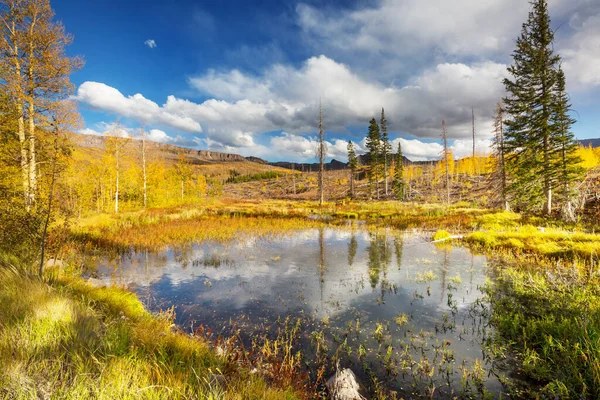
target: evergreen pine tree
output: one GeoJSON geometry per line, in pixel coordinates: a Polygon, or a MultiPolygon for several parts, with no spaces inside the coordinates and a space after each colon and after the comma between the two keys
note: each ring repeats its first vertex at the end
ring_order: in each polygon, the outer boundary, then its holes
{"type": "Polygon", "coordinates": [[[347,145],[348,157],[348,167],[350,170],[350,198],[354,198],[355,194],[354,185],[354,181],[356,172],[358,165],[358,160],[356,155],[354,146],[353,141],[349,140],[347,145]]]}
{"type": "Polygon", "coordinates": [[[508,117],[505,122],[506,130],[504,140],[504,148],[506,152],[506,169],[511,178],[507,190],[523,210],[543,206],[545,213],[550,214],[552,209],[552,191],[556,178],[556,169],[553,162],[553,138],[556,134],[552,124],[552,111],[553,93],[557,80],[557,66],[561,58],[553,53],[552,46],[553,38],[546,0],[534,0],[527,22],[523,24],[521,35],[517,40],[517,48],[513,53],[514,63],[507,69],[512,77],[504,80],[504,84],[509,95],[504,101],[506,105],[505,111],[508,117]]]}
{"type": "Polygon", "coordinates": [[[404,168],[404,164],[402,152],[401,144],[399,141],[398,148],[396,158],[396,169],[395,167],[393,186],[394,193],[397,199],[403,201],[405,198],[405,186],[406,186],[403,175],[404,168]]]}
{"type": "Polygon", "coordinates": [[[369,153],[369,178],[370,184],[372,187],[374,182],[376,191],[376,197],[379,198],[379,183],[381,159],[381,147],[382,147],[380,130],[376,120],[373,117],[370,121],[368,134],[366,140],[366,146],[369,153]]]}
{"type": "Polygon", "coordinates": [[[565,75],[561,68],[558,69],[557,80],[552,107],[552,121],[557,134],[555,139],[555,145],[558,155],[556,158],[556,169],[558,170],[557,185],[557,196],[562,202],[562,215],[565,220],[573,222],[575,217],[571,199],[573,195],[573,182],[577,180],[581,177],[582,170],[579,166],[580,160],[576,154],[577,146],[574,136],[570,129],[575,120],[569,116],[570,106],[568,95],[565,88],[565,75]]]}
{"type": "Polygon", "coordinates": [[[389,193],[388,188],[388,179],[389,161],[391,150],[391,144],[390,144],[387,132],[387,121],[384,114],[384,110],[382,107],[380,123],[381,135],[381,150],[380,161],[382,165],[379,167],[383,169],[384,185],[385,194],[387,197],[389,193]]]}

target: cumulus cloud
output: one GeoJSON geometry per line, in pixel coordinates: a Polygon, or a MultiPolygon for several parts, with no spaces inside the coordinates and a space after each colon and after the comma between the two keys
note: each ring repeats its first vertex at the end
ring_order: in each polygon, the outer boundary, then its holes
{"type": "Polygon", "coordinates": [[[456,55],[491,54],[510,47],[517,32],[529,9],[529,3],[521,0],[462,0],[450,2],[445,0],[385,0],[377,2],[372,7],[340,12],[329,10],[322,10],[306,4],[299,4],[296,9],[298,24],[315,44],[352,52],[361,51],[407,55],[423,51],[424,48],[433,48],[439,51],[456,55]]]}
{"type": "Polygon", "coordinates": [[[144,43],[146,46],[152,49],[157,47],[155,40],[151,39],[149,39],[144,42],[144,43]]]}
{"type": "Polygon", "coordinates": [[[563,56],[564,61],[563,66],[566,75],[569,82],[575,82],[578,90],[587,89],[591,86],[600,86],[600,4],[598,13],[582,17],[577,15],[572,19],[571,26],[576,32],[571,36],[559,42],[560,49],[559,53],[563,56]]]}
{"type": "Polygon", "coordinates": [[[156,123],[165,125],[177,129],[188,132],[202,132],[201,125],[196,121],[174,110],[167,111],[165,108],[146,98],[141,93],[126,97],[118,90],[103,83],[87,81],[80,85],[74,98],[80,102],[85,103],[93,108],[134,119],[145,124],[156,123]]]}
{"type": "MultiPolygon", "coordinates": [[[[287,132],[271,145],[285,144],[296,150],[299,157],[314,156],[314,147],[308,138],[293,135],[312,134],[317,130],[319,98],[322,104],[326,131],[334,134],[347,132],[346,127],[366,127],[369,119],[379,115],[381,107],[385,107],[390,129],[397,132],[408,133],[418,138],[439,139],[442,119],[446,120],[449,138],[456,139],[471,137],[471,106],[475,107],[480,134],[484,137],[490,136],[492,111],[503,92],[501,81],[506,71],[506,65],[490,62],[477,63],[470,65],[459,63],[444,63],[426,70],[402,87],[388,86],[361,78],[346,65],[324,56],[309,58],[299,69],[280,64],[269,67],[261,76],[248,76],[237,70],[212,72],[190,79],[190,84],[212,98],[201,103],[169,96],[165,104],[160,106],[140,94],[125,97],[118,90],[100,83],[86,82],[78,88],[76,99],[93,107],[132,118],[144,123],[158,123],[188,132],[199,132],[205,125],[206,145],[214,149],[239,151],[244,148],[259,151],[256,138],[267,132],[282,130],[287,132]]],[[[345,151],[346,141],[331,142],[331,157],[341,158],[345,151]]],[[[421,155],[415,149],[414,156],[429,157],[433,154],[421,155]]]]}
{"type": "Polygon", "coordinates": [[[403,87],[387,86],[361,78],[347,66],[325,56],[311,57],[298,69],[282,65],[272,66],[260,76],[252,77],[235,70],[217,73],[213,71],[190,80],[192,85],[207,95],[214,96],[226,100],[210,100],[199,105],[173,98],[166,103],[178,109],[185,108],[199,120],[210,120],[214,123],[227,119],[260,130],[284,129],[292,133],[303,133],[317,128],[318,98],[322,100],[326,128],[340,131],[349,126],[366,125],[370,118],[379,114],[382,106],[387,110],[391,129],[410,133],[418,137],[438,138],[442,119],[447,119],[450,138],[469,136],[471,107],[474,106],[482,121],[489,121],[495,104],[503,95],[502,79],[506,73],[506,65],[490,62],[485,62],[469,65],[461,63],[444,63],[425,71],[403,87]]]}

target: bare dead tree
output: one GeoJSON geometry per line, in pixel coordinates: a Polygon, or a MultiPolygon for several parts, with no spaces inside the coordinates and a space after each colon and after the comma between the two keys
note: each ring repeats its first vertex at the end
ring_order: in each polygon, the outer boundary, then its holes
{"type": "Polygon", "coordinates": [[[320,101],[319,103],[319,136],[318,151],[317,151],[319,159],[319,170],[318,181],[319,203],[321,207],[324,202],[324,165],[326,153],[326,145],[324,139],[323,121],[322,106],[320,101]]]}
{"type": "Polygon", "coordinates": [[[142,152],[142,161],[143,183],[143,205],[145,209],[147,206],[147,186],[146,163],[146,131],[144,126],[141,130],[142,132],[141,146],[142,152]]]}
{"type": "Polygon", "coordinates": [[[507,182],[507,178],[505,166],[505,157],[504,134],[503,117],[504,119],[502,104],[498,103],[494,122],[495,136],[494,151],[495,149],[496,156],[498,163],[498,171],[501,188],[501,196],[504,210],[508,211],[510,208],[506,194],[507,182]]]}
{"type": "Polygon", "coordinates": [[[296,195],[296,174],[295,165],[293,162],[292,165],[291,165],[293,173],[292,172],[293,186],[293,194],[296,195]]]}
{"type": "Polygon", "coordinates": [[[472,144],[473,148],[472,149],[472,155],[474,163],[475,161],[475,156],[476,152],[475,151],[476,147],[475,140],[475,135],[476,131],[475,126],[475,121],[474,110],[472,106],[472,144]]]}
{"type": "Polygon", "coordinates": [[[445,184],[446,190],[447,204],[450,204],[450,195],[449,172],[449,154],[447,140],[447,134],[445,120],[442,120],[442,135],[444,148],[443,153],[444,158],[445,162],[445,184]]]}

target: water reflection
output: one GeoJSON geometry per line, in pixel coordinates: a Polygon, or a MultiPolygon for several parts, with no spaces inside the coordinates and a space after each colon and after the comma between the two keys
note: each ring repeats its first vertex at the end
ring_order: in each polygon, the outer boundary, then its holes
{"type": "MultiPolygon", "coordinates": [[[[310,339],[313,332],[325,333],[331,349],[348,348],[343,355],[339,350],[330,355],[351,367],[365,380],[375,376],[388,387],[410,397],[426,395],[428,385],[435,385],[439,396],[448,396],[464,390],[464,368],[472,368],[484,353],[481,344],[489,332],[486,318],[479,313],[481,293],[478,289],[486,278],[486,259],[461,248],[437,247],[421,238],[384,230],[373,232],[355,226],[345,229],[324,228],[309,230],[276,239],[245,237],[226,244],[205,243],[173,248],[158,254],[143,252],[116,260],[102,260],[97,267],[97,274],[108,282],[130,285],[153,310],[175,306],[178,323],[185,327],[205,325],[218,332],[231,321],[243,320],[246,333],[259,332],[279,317],[290,315],[301,316],[305,320],[306,358],[308,365],[312,365],[310,339]]],[[[482,387],[497,395],[503,389],[492,374],[482,387]]]]}

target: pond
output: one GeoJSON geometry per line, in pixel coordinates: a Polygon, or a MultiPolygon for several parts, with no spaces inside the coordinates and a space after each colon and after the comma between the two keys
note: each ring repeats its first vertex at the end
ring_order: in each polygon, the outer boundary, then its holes
{"type": "Polygon", "coordinates": [[[313,378],[321,365],[326,365],[326,373],[332,373],[336,365],[351,368],[371,394],[379,388],[409,397],[439,398],[470,396],[481,398],[486,392],[496,398],[502,394],[503,388],[483,345],[493,332],[488,321],[489,310],[481,290],[488,278],[487,257],[472,254],[465,248],[434,245],[424,237],[385,229],[371,231],[355,223],[346,227],[311,229],[291,234],[265,238],[243,236],[229,243],[204,243],[170,248],[160,253],[135,252],[117,259],[100,259],[94,269],[96,275],[108,283],[128,285],[152,311],[175,307],[177,324],[190,334],[200,326],[226,336],[239,329],[243,341],[250,343],[253,338],[274,336],[287,317],[300,322],[300,330],[295,347],[303,351],[303,365],[313,378]]]}

